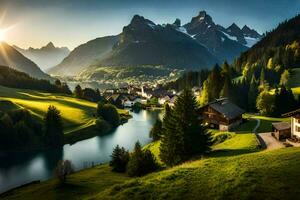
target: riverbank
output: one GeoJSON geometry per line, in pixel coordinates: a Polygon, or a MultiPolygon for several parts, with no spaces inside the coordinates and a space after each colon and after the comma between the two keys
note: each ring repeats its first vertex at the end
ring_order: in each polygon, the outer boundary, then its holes
{"type": "Polygon", "coordinates": [[[106,134],[102,134],[85,140],[79,141],[74,144],[66,144],[61,148],[42,151],[8,153],[0,158],[7,162],[0,162],[0,193],[5,191],[11,188],[19,186],[32,181],[39,180],[44,181],[53,177],[53,172],[58,161],[67,159],[72,161],[77,171],[96,164],[109,162],[111,153],[114,147],[117,145],[123,146],[127,149],[131,150],[138,139],[143,146],[152,141],[149,137],[149,132],[155,122],[160,115],[160,111],[152,111],[142,110],[138,113],[132,112],[128,112],[132,117],[125,123],[119,126],[111,132],[106,134]]]}

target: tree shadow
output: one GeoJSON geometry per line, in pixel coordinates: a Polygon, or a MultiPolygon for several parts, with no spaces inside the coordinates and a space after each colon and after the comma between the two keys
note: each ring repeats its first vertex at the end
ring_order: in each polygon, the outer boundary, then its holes
{"type": "Polygon", "coordinates": [[[222,149],[220,150],[215,150],[210,153],[209,152],[209,157],[217,158],[220,157],[228,157],[242,155],[244,154],[255,153],[259,151],[259,149],[222,149]]]}

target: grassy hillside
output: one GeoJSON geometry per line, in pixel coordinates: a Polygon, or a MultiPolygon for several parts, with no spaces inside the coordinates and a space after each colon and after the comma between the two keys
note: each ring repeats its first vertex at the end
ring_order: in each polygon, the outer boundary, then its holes
{"type": "Polygon", "coordinates": [[[248,114],[247,114],[244,116],[252,119],[256,119],[260,120],[260,125],[257,130],[258,133],[271,132],[272,130],[272,123],[276,122],[280,122],[284,121],[289,122],[290,120],[290,118],[278,118],[272,117],[260,116],[248,114]]]}
{"type": "MultiPolygon", "coordinates": [[[[65,134],[74,133],[85,129],[94,125],[96,120],[94,116],[96,111],[97,104],[95,103],[75,98],[65,95],[49,93],[44,93],[36,91],[29,90],[8,88],[0,86],[0,100],[7,100],[22,108],[30,110],[34,116],[41,120],[42,120],[47,110],[49,105],[54,105],[61,111],[61,115],[63,120],[65,134]]],[[[123,110],[119,110],[119,114],[128,114],[128,111],[123,110]]]]}
{"type": "MultiPolygon", "coordinates": [[[[251,132],[256,124],[254,119],[250,119],[249,121],[241,126],[234,132],[227,132],[211,131],[213,138],[221,137],[226,134],[225,139],[218,142],[212,147],[212,152],[202,157],[196,157],[192,160],[175,167],[152,173],[140,178],[131,178],[124,174],[111,172],[109,165],[102,165],[89,169],[83,170],[68,177],[66,185],[62,186],[58,181],[54,179],[38,184],[34,184],[0,195],[0,199],[71,199],[297,199],[300,192],[298,185],[300,178],[299,170],[300,162],[299,158],[300,154],[300,148],[286,148],[270,151],[261,151],[258,147],[256,136],[251,132]]],[[[160,141],[149,144],[144,148],[149,148],[157,157],[159,154],[159,149],[160,141]]]]}

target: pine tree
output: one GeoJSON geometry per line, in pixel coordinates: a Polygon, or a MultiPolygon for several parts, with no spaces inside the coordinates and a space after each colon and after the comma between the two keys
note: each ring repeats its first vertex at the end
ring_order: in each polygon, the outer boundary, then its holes
{"type": "Polygon", "coordinates": [[[212,70],[211,74],[210,74],[208,79],[210,88],[209,89],[210,93],[209,98],[210,96],[209,101],[210,101],[220,97],[219,96],[220,92],[223,86],[222,76],[221,75],[221,71],[219,65],[215,65],[213,69],[212,70]]]}
{"type": "Polygon", "coordinates": [[[223,76],[227,76],[231,77],[232,73],[231,75],[231,69],[227,61],[225,60],[223,64],[222,63],[221,72],[223,76]]]}
{"type": "Polygon", "coordinates": [[[75,88],[74,93],[75,97],[80,98],[84,97],[83,96],[83,92],[82,89],[80,85],[77,85],[75,88]]]}
{"type": "Polygon", "coordinates": [[[248,97],[248,110],[251,111],[256,111],[256,101],[258,94],[258,87],[255,77],[255,76],[253,73],[249,88],[248,97]]]}
{"type": "Polygon", "coordinates": [[[44,119],[45,123],[45,133],[46,143],[51,146],[57,146],[62,145],[64,141],[63,126],[61,117],[60,112],[55,106],[50,105],[44,119]]]}
{"type": "Polygon", "coordinates": [[[112,159],[109,164],[112,168],[112,171],[119,172],[124,172],[126,171],[126,167],[129,160],[129,152],[124,149],[126,148],[120,148],[118,144],[113,150],[113,152],[111,156],[112,159]]]}
{"type": "Polygon", "coordinates": [[[163,120],[163,133],[161,138],[160,153],[160,157],[163,162],[170,166],[175,165],[181,162],[181,158],[183,157],[183,139],[182,135],[180,135],[176,128],[177,123],[174,118],[172,109],[167,104],[165,108],[165,112],[163,120]]]}
{"type": "Polygon", "coordinates": [[[134,149],[134,150],[130,156],[130,158],[127,167],[127,172],[129,176],[141,176],[153,171],[157,169],[158,167],[158,165],[153,155],[149,150],[143,151],[139,142],[136,142],[134,149]]]}
{"type": "Polygon", "coordinates": [[[262,67],[260,75],[260,85],[264,85],[265,81],[265,72],[264,67],[262,67]]]}
{"type": "Polygon", "coordinates": [[[209,150],[210,140],[209,136],[201,125],[201,123],[198,119],[197,110],[197,103],[195,98],[190,90],[185,89],[175,102],[174,109],[172,110],[166,106],[166,114],[163,121],[163,134],[161,142],[160,151],[160,156],[163,162],[170,166],[175,165],[190,158],[193,154],[203,153],[209,150]]]}
{"type": "Polygon", "coordinates": [[[220,93],[220,97],[223,97],[230,98],[231,83],[231,79],[227,76],[225,78],[224,85],[220,93]]]}
{"type": "Polygon", "coordinates": [[[149,135],[151,139],[152,138],[155,141],[160,139],[162,134],[162,124],[161,120],[158,119],[153,126],[151,130],[149,135]]]}

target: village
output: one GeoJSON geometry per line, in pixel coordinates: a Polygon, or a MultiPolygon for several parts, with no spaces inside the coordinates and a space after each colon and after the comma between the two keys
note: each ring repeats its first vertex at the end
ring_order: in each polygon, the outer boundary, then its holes
{"type": "MultiPolygon", "coordinates": [[[[162,109],[166,103],[171,107],[173,107],[178,95],[181,93],[174,90],[167,90],[160,85],[146,85],[139,87],[135,86],[131,86],[111,89],[107,89],[102,92],[103,97],[109,102],[119,107],[125,108],[162,109]]],[[[244,123],[245,123],[250,119],[245,118],[246,112],[238,106],[233,103],[226,98],[219,98],[212,101],[198,109],[199,118],[208,129],[214,129],[223,132],[228,132],[236,130],[244,123]]],[[[279,148],[291,146],[300,146],[300,109],[281,115],[286,120],[282,121],[275,121],[267,124],[267,132],[263,132],[258,133],[254,130],[261,147],[273,149],[274,148],[279,148]],[[291,120],[288,120],[289,116],[291,120]]],[[[202,88],[200,87],[193,87],[192,92],[196,98],[200,96],[202,88]]],[[[257,127],[259,126],[260,120],[257,118],[257,127]]],[[[258,113],[253,115],[259,115],[258,113]]]]}

